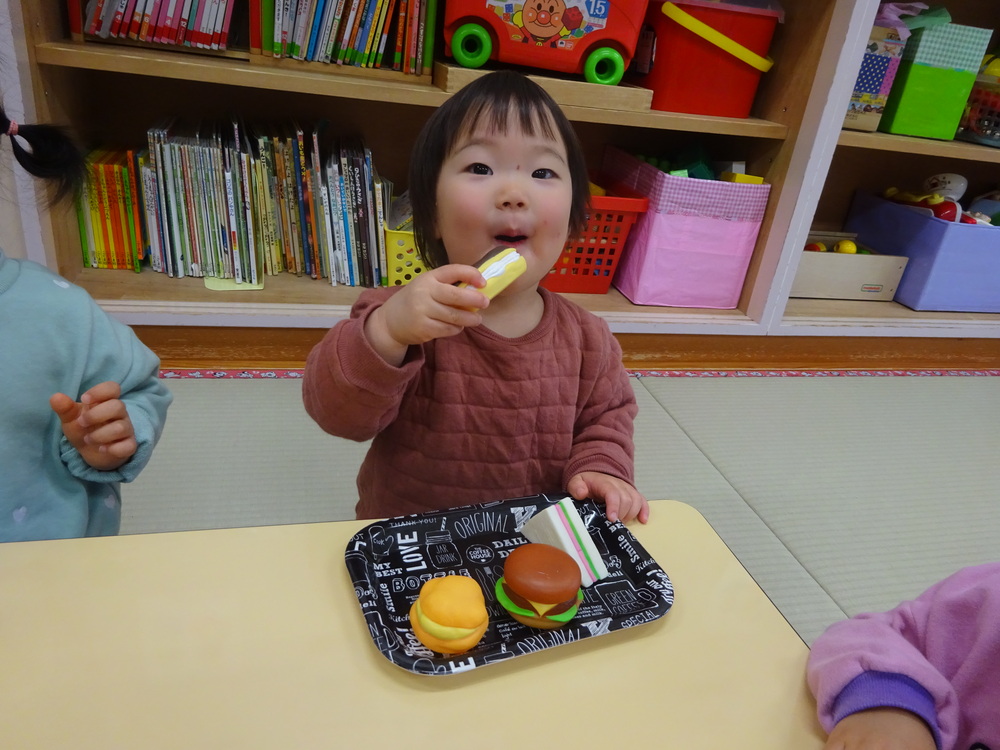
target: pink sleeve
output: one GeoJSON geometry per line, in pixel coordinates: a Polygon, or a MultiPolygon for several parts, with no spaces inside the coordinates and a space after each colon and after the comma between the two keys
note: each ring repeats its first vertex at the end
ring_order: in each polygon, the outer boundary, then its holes
{"type": "Polygon", "coordinates": [[[350,318],[336,324],[311,352],[307,360],[303,380],[303,400],[306,411],[323,430],[336,436],[359,441],[371,439],[396,418],[402,397],[419,372],[423,361],[421,350],[412,346],[406,361],[398,368],[386,363],[370,345],[364,333],[364,326],[368,316],[399,288],[364,291],[352,309],[350,318]]]}
{"type": "Polygon", "coordinates": [[[994,564],[964,569],[931,587],[919,597],[885,613],[867,613],[833,624],[813,643],[807,667],[808,684],[817,700],[820,721],[828,732],[842,716],[837,704],[845,688],[863,673],[902,675],[920,685],[932,697],[943,748],[950,747],[956,740],[960,724],[959,698],[952,683],[963,664],[984,658],[993,640],[993,633],[984,633],[982,628],[984,607],[995,615],[1000,604],[1000,566],[994,564]]]}

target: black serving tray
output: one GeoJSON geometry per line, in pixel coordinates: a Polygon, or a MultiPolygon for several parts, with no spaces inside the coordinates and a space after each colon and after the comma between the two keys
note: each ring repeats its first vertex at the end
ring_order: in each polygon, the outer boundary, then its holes
{"type": "Polygon", "coordinates": [[[584,599],[575,618],[558,630],[538,630],[516,622],[496,600],[493,587],[503,572],[504,557],[516,547],[527,542],[519,530],[532,515],[564,497],[539,495],[460,508],[394,518],[369,524],[350,539],[344,556],[366,624],[376,648],[393,663],[416,674],[437,675],[458,673],[527,654],[651,622],[665,615],[674,602],[673,585],[664,570],[650,557],[623,523],[607,521],[602,508],[592,500],[574,501],[611,575],[584,590],[584,599]],[[409,609],[425,579],[448,574],[465,574],[476,580],[482,587],[491,623],[477,646],[462,654],[449,656],[430,651],[415,638],[408,620],[409,609]]]}

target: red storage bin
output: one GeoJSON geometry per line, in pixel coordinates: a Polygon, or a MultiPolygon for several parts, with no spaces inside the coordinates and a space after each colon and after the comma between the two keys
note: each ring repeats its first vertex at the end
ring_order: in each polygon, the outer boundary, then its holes
{"type": "Polygon", "coordinates": [[[658,110],[718,116],[744,118],[749,117],[761,75],[773,64],[767,55],[777,23],[783,20],[783,12],[774,0],[731,0],[727,2],[703,0],[676,0],[664,3],[654,0],[649,5],[634,65],[639,75],[634,82],[653,91],[651,107],[658,110]]]}

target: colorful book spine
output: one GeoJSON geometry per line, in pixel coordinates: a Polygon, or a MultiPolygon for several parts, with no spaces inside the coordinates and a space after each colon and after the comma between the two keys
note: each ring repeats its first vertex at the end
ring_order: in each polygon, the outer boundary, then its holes
{"type": "Polygon", "coordinates": [[[369,36],[374,14],[379,0],[366,0],[360,17],[357,25],[357,29],[351,44],[351,49],[348,56],[347,62],[353,65],[360,66],[368,35],[369,36]]]}
{"type": "Polygon", "coordinates": [[[179,17],[176,34],[173,41],[174,45],[184,45],[191,20],[192,10],[196,15],[198,4],[197,0],[184,0],[184,7],[179,17]]]}
{"type": "Polygon", "coordinates": [[[127,34],[128,39],[137,40],[144,16],[145,16],[148,4],[152,0],[137,0],[135,5],[127,34]]]}
{"type": "Polygon", "coordinates": [[[275,22],[275,7],[280,5],[280,0],[260,0],[261,4],[260,9],[260,19],[261,52],[267,54],[273,54],[273,45],[275,22]]]}
{"type": "Polygon", "coordinates": [[[396,0],[386,0],[382,24],[371,63],[371,67],[381,67],[387,43],[392,22],[395,16],[396,0]]]}
{"type": "Polygon", "coordinates": [[[139,32],[139,41],[147,42],[151,40],[162,2],[162,0],[151,0],[149,7],[144,15],[142,25],[139,32]]]}
{"type": "Polygon", "coordinates": [[[227,49],[232,22],[233,10],[237,0],[227,0],[225,10],[225,15],[221,25],[218,48],[223,50],[227,49]]]}
{"type": "Polygon", "coordinates": [[[431,75],[433,71],[435,42],[435,31],[437,27],[437,4],[438,0],[425,0],[426,14],[424,25],[426,30],[424,36],[424,41],[422,45],[422,65],[421,72],[426,75],[431,75]]]}
{"type": "Polygon", "coordinates": [[[84,267],[97,267],[96,254],[96,244],[94,238],[94,229],[91,217],[90,192],[89,180],[85,180],[84,189],[80,190],[77,196],[76,207],[82,254],[82,260],[84,267]]]}
{"type": "Polygon", "coordinates": [[[336,60],[337,64],[342,64],[347,60],[350,48],[350,44],[353,34],[356,29],[356,21],[362,4],[361,0],[350,0],[351,5],[345,21],[342,25],[341,36],[338,46],[336,60]]]}
{"type": "Polygon", "coordinates": [[[106,36],[118,36],[121,26],[124,13],[129,0],[115,0],[115,5],[110,24],[105,33],[106,36]]]}
{"type": "Polygon", "coordinates": [[[305,59],[310,60],[314,60],[323,22],[323,17],[326,12],[327,0],[316,0],[315,6],[313,10],[312,22],[308,38],[307,48],[305,52],[305,59]]]}

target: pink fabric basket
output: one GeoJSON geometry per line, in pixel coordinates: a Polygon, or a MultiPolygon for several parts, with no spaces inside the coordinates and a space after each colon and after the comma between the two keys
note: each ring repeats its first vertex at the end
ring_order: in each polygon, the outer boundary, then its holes
{"type": "Polygon", "coordinates": [[[613,283],[633,303],[645,305],[731,309],[737,305],[768,199],[770,186],[697,179],[672,176],[612,146],[605,151],[603,171],[611,183],[622,185],[649,198],[649,208],[632,229],[613,283]]]}

